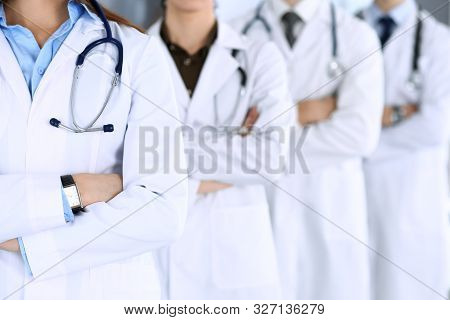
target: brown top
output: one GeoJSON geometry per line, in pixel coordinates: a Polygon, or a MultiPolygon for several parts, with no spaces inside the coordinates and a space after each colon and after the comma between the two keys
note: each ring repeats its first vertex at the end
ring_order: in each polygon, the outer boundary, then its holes
{"type": "Polygon", "coordinates": [[[162,39],[167,46],[187,89],[190,96],[192,96],[196,87],[198,81],[203,67],[211,47],[217,38],[218,30],[217,21],[208,36],[205,46],[192,55],[178,45],[170,41],[169,32],[165,22],[163,22],[160,33],[162,39]]]}

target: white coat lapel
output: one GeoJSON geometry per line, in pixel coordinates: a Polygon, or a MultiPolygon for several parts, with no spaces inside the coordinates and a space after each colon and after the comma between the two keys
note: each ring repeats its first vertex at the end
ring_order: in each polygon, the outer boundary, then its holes
{"type": "Polygon", "coordinates": [[[266,1],[263,6],[261,14],[267,21],[271,27],[271,33],[270,38],[276,43],[278,47],[282,52],[285,58],[289,59],[293,56],[293,52],[288,43],[285,35],[282,29],[280,21],[278,21],[278,17],[276,17],[273,11],[270,7],[269,1],[266,1]]]}
{"type": "MultiPolygon", "coordinates": [[[[330,37],[331,33],[331,14],[330,3],[327,1],[323,1],[319,6],[315,12],[313,17],[309,18],[309,21],[304,22],[304,26],[300,36],[291,51],[294,56],[304,56],[305,52],[310,52],[317,44],[317,38],[322,36],[326,36],[330,37]]],[[[332,53],[330,50],[330,60],[332,53]]],[[[330,40],[331,43],[331,37],[330,40]]]]}
{"type": "Polygon", "coordinates": [[[27,114],[31,105],[31,96],[25,79],[23,73],[13,52],[8,42],[3,33],[0,30],[0,52],[2,52],[2,57],[0,63],[0,68],[6,80],[16,96],[19,99],[23,102],[21,106],[27,114]]]}
{"type": "Polygon", "coordinates": [[[186,87],[184,82],[172,57],[168,49],[165,44],[161,38],[161,45],[167,57],[174,87],[178,104],[179,104],[180,110],[179,109],[183,121],[186,121],[188,109],[191,102],[191,98],[186,87]]]}
{"type": "Polygon", "coordinates": [[[189,110],[190,118],[194,115],[202,115],[202,108],[211,107],[205,104],[213,100],[213,97],[217,94],[224,85],[237,70],[239,66],[239,62],[232,56],[232,50],[235,49],[241,50],[245,47],[240,34],[227,25],[219,22],[218,31],[218,38],[211,48],[201,74],[191,102],[191,105],[189,110]]]}
{"type": "Polygon", "coordinates": [[[35,100],[37,97],[41,87],[44,87],[50,79],[54,78],[54,75],[62,65],[66,65],[69,62],[73,64],[73,71],[75,68],[75,59],[90,43],[104,36],[103,32],[101,33],[94,31],[102,30],[103,26],[100,20],[94,20],[90,17],[82,16],[75,25],[73,29],[63,43],[47,69],[35,93],[35,100]]]}
{"type": "Polygon", "coordinates": [[[160,36],[160,32],[162,20],[160,20],[151,27],[149,31],[149,35],[153,36],[159,39],[162,49],[164,52],[168,62],[171,74],[177,100],[177,102],[180,107],[180,113],[183,121],[185,121],[187,116],[187,112],[191,99],[185,85],[183,80],[171,55],[166,45],[160,36]]]}
{"type": "Polygon", "coordinates": [[[305,24],[301,33],[293,48],[290,47],[288,43],[280,21],[279,20],[280,18],[276,16],[274,12],[270,7],[270,3],[266,2],[262,10],[262,15],[268,22],[272,29],[272,39],[276,44],[288,61],[295,59],[296,56],[302,52],[310,50],[311,47],[315,45],[315,40],[320,34],[317,29],[319,25],[325,23],[323,17],[327,16],[325,20],[329,22],[330,3],[327,1],[321,1],[314,13],[313,17],[309,18],[309,21],[301,22],[305,24]],[[327,10],[328,14],[323,12],[327,10]]]}

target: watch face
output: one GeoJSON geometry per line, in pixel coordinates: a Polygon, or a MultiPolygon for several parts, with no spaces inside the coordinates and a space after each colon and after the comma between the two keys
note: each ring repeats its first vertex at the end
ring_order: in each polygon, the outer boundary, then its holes
{"type": "Polygon", "coordinates": [[[71,186],[64,189],[70,206],[73,208],[81,206],[80,200],[78,194],[76,187],[77,186],[71,186]]]}

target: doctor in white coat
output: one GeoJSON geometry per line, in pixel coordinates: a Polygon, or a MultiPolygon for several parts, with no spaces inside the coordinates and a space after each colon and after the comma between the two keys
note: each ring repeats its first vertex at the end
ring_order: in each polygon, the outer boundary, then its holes
{"type": "Polygon", "coordinates": [[[378,256],[374,256],[373,267],[374,299],[442,299],[447,297],[450,285],[449,240],[447,164],[448,137],[450,126],[450,34],[448,28],[435,20],[428,12],[420,11],[413,0],[386,0],[375,2],[363,12],[363,18],[375,28],[384,44],[386,83],[385,109],[380,143],[376,151],[365,164],[370,224],[371,246],[406,272],[378,256]],[[413,74],[417,80],[411,83],[413,74]]]}
{"type": "Polygon", "coordinates": [[[190,178],[190,204],[186,228],[180,241],[171,247],[167,255],[168,271],[168,298],[173,299],[252,299],[279,298],[279,285],[274,244],[267,200],[264,187],[268,180],[276,180],[283,172],[283,153],[287,139],[285,132],[292,116],[283,113],[291,104],[287,83],[286,68],[280,53],[273,44],[251,41],[241,35],[226,24],[216,20],[213,0],[166,0],[165,5],[165,18],[151,28],[150,33],[158,37],[165,48],[166,57],[171,60],[171,67],[181,114],[188,127],[185,137],[189,166],[192,170],[190,178]],[[247,134],[230,129],[249,128],[257,126],[247,134]],[[275,118],[271,126],[262,126],[275,118]]]}
{"type": "Polygon", "coordinates": [[[291,92],[297,105],[298,115],[295,142],[290,150],[293,160],[288,167],[289,173],[271,192],[273,196],[272,211],[284,299],[369,299],[369,250],[364,246],[368,241],[367,216],[362,159],[375,149],[379,135],[383,92],[382,60],[377,37],[369,26],[332,5],[329,1],[307,0],[269,0],[235,23],[236,27],[253,38],[273,40],[283,52],[288,65],[291,92]]]}
{"type": "Polygon", "coordinates": [[[13,299],[156,299],[160,297],[158,273],[152,251],[168,245],[180,236],[184,223],[187,204],[187,175],[177,171],[175,160],[183,167],[184,158],[174,93],[168,68],[157,39],[149,37],[126,25],[125,21],[106,10],[113,37],[122,42],[124,50],[123,71],[106,107],[93,127],[112,124],[103,131],[76,133],[63,129],[62,124],[75,130],[74,121],[85,129],[100,111],[111,87],[114,68],[118,66],[118,52],[113,44],[96,46],[90,53],[78,75],[78,86],[72,87],[76,60],[87,45],[106,36],[107,23],[101,19],[100,10],[94,10],[95,1],[68,1],[10,0],[0,3],[0,155],[0,201],[2,205],[0,216],[0,298],[13,299]],[[86,212],[72,215],[80,207],[79,198],[72,182],[77,185],[86,212]],[[155,157],[141,151],[151,147],[159,157],[155,157]],[[60,47],[53,41],[67,34],[60,47]],[[28,52],[37,52],[37,60],[32,60],[28,52]],[[71,218],[69,223],[65,214],[67,205],[71,218]],[[70,106],[71,92],[74,104],[73,115],[70,106]],[[151,128],[153,135],[143,137],[151,128]],[[50,62],[46,69],[40,65],[50,62]]]}

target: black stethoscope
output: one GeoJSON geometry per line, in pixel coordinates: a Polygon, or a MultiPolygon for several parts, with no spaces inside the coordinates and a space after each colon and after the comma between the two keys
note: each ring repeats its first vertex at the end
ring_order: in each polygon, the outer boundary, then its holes
{"type": "MultiPolygon", "coordinates": [[[[250,129],[242,126],[237,128],[232,126],[233,121],[237,115],[239,107],[241,103],[247,92],[248,77],[244,67],[239,63],[237,70],[239,74],[240,78],[240,84],[237,101],[236,102],[233,109],[228,116],[224,119],[219,119],[219,109],[217,95],[214,96],[214,134],[222,135],[233,134],[246,135],[250,133],[250,129]]],[[[234,48],[231,52],[232,57],[237,61],[238,54],[242,51],[234,48]]],[[[196,123],[195,126],[203,126],[199,123],[196,123]]]]}
{"type": "MultiPolygon", "coordinates": [[[[247,90],[247,73],[240,63],[237,70],[240,76],[240,87],[237,100],[233,109],[230,114],[226,119],[221,121],[219,118],[219,112],[218,107],[217,96],[214,97],[214,124],[217,128],[221,128],[225,131],[229,131],[229,127],[232,123],[238,111],[241,101],[246,94],[247,90]]],[[[240,50],[234,48],[231,53],[231,54],[236,61],[240,50]]],[[[243,128],[240,129],[243,130],[243,128]]]]}
{"type": "Polygon", "coordinates": [[[121,42],[113,37],[110,25],[103,10],[96,0],[89,0],[94,8],[96,13],[104,25],[106,33],[106,37],[97,40],[88,45],[81,54],[77,57],[73,78],[70,100],[70,105],[72,117],[73,127],[70,127],[63,124],[57,119],[53,117],[50,121],[50,125],[54,127],[63,129],[73,133],[79,133],[100,132],[109,133],[114,131],[114,125],[108,124],[101,127],[93,127],[104,112],[109,103],[114,89],[119,85],[123,67],[123,46],[121,42]],[[75,98],[75,94],[80,73],[83,67],[85,60],[96,47],[103,44],[113,44],[117,49],[118,60],[115,69],[115,74],[106,98],[100,111],[92,121],[86,126],[82,126],[78,124],[75,115],[75,106],[74,102],[75,98]]]}
{"type": "MultiPolygon", "coordinates": [[[[338,56],[338,48],[337,25],[336,10],[335,6],[332,2],[330,5],[331,23],[332,49],[332,56],[331,60],[328,65],[328,74],[330,78],[336,78],[344,72],[344,68],[339,61],[338,56]]],[[[263,1],[256,9],[254,17],[245,25],[241,32],[246,35],[254,25],[255,23],[260,22],[263,26],[266,32],[271,36],[272,34],[272,28],[266,18],[262,16],[262,11],[265,3],[263,1]]]]}
{"type": "MultiPolygon", "coordinates": [[[[411,73],[407,81],[407,85],[413,90],[417,91],[421,90],[423,82],[419,67],[419,61],[421,56],[423,27],[423,22],[420,16],[421,12],[421,8],[419,6],[419,12],[417,18],[415,34],[413,48],[413,55],[411,73]]],[[[365,20],[363,12],[360,12],[355,15],[360,19],[365,20]]]]}
{"type": "Polygon", "coordinates": [[[417,23],[415,36],[415,40],[413,50],[413,56],[412,71],[408,80],[408,84],[415,90],[419,91],[422,87],[422,79],[419,68],[419,61],[421,54],[422,41],[423,25],[422,19],[420,17],[420,10],[417,19],[417,23]]]}

